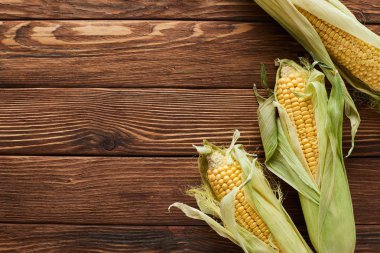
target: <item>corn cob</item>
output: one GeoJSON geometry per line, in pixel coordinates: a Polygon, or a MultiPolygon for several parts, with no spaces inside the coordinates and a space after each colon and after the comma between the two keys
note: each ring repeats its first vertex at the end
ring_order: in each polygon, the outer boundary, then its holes
{"type": "MultiPolygon", "coordinates": [[[[367,95],[370,103],[376,109],[380,110],[380,37],[358,21],[354,15],[338,0],[254,0],[261,7],[289,32],[306,50],[312,56],[314,60],[320,62],[324,73],[333,86],[342,86],[343,97],[347,110],[351,112],[349,116],[352,121],[360,121],[358,113],[353,101],[345,86],[342,77],[352,86],[367,95]]],[[[353,136],[357,130],[358,124],[355,123],[352,130],[353,136]]]]}
{"type": "Polygon", "coordinates": [[[198,161],[200,174],[203,182],[202,187],[189,189],[188,194],[196,198],[199,210],[182,203],[175,203],[171,206],[179,208],[189,217],[207,222],[219,235],[229,239],[241,247],[247,253],[267,252],[271,253],[286,252],[311,253],[312,251],[300,234],[282,205],[279,188],[275,193],[265,176],[261,165],[247,153],[242,145],[235,144],[240,135],[236,129],[230,148],[220,148],[206,141],[203,146],[195,147],[200,155],[198,161]]]}
{"type": "Polygon", "coordinates": [[[304,73],[296,71],[292,66],[283,66],[281,69],[280,77],[277,83],[276,95],[279,103],[284,107],[288,115],[296,128],[298,140],[301,146],[305,159],[306,159],[311,173],[315,179],[318,173],[317,169],[318,155],[319,153],[318,148],[317,131],[313,107],[312,102],[310,98],[301,98],[294,94],[304,94],[305,86],[307,81],[306,76],[304,73]]]}
{"type": "Polygon", "coordinates": [[[371,88],[376,91],[380,91],[380,48],[377,48],[361,40],[337,27],[334,26],[323,20],[322,20],[301,8],[297,8],[309,21],[316,30],[332,59],[336,62],[338,66],[342,67],[351,73],[357,78],[368,85],[371,88]]]}
{"type": "MultiPolygon", "coordinates": [[[[241,185],[242,181],[242,171],[239,163],[235,160],[232,164],[228,164],[225,158],[220,152],[216,152],[209,156],[208,157],[209,167],[207,171],[209,183],[218,200],[221,201],[232,189],[241,185]]],[[[235,216],[238,223],[268,245],[269,243],[270,232],[267,226],[253,208],[248,203],[245,198],[243,189],[239,191],[235,199],[235,216]]]]}
{"type": "Polygon", "coordinates": [[[293,187],[298,191],[302,208],[310,239],[313,245],[318,253],[344,252],[349,253],[354,252],[356,239],[354,218],[351,198],[342,155],[342,128],[344,104],[343,99],[343,83],[338,74],[331,80],[335,82],[331,92],[328,96],[324,82],[324,75],[303,59],[304,68],[291,60],[283,59],[277,61],[279,68],[277,72],[274,94],[265,99],[255,92],[260,106],[258,111],[260,131],[266,157],[266,165],[271,171],[293,187]],[[344,235],[340,231],[345,231],[344,235]]]}

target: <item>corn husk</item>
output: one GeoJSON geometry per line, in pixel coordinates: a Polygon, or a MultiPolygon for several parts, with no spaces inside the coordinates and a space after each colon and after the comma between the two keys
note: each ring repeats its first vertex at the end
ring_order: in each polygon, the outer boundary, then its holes
{"type": "Polygon", "coordinates": [[[283,252],[312,252],[309,247],[300,234],[282,205],[279,191],[273,191],[269,183],[264,175],[263,170],[255,158],[248,154],[241,145],[234,145],[240,133],[236,130],[231,146],[227,149],[223,149],[204,141],[204,146],[197,148],[199,155],[199,169],[203,183],[202,187],[190,189],[188,193],[195,197],[199,210],[182,203],[175,203],[170,207],[176,207],[182,210],[188,217],[204,221],[221,236],[230,240],[241,247],[246,253],[283,252]],[[207,177],[208,162],[206,158],[215,152],[219,152],[226,157],[227,161],[238,161],[242,169],[242,179],[243,183],[238,187],[236,187],[220,201],[217,200],[213,193],[207,177]],[[235,197],[240,189],[244,189],[245,196],[248,202],[267,225],[271,232],[270,244],[266,244],[257,237],[236,222],[235,217],[235,197]]]}
{"type": "MultiPolygon", "coordinates": [[[[312,25],[302,14],[296,7],[302,8],[317,17],[369,44],[380,49],[380,37],[371,31],[357,20],[353,14],[338,0],[254,0],[260,6],[280,24],[313,56],[315,60],[323,63],[338,70],[343,77],[354,87],[370,96],[375,106],[380,108],[380,92],[370,88],[370,86],[359,79],[341,66],[335,65],[333,61],[330,57],[318,34],[312,25]]],[[[331,82],[333,77],[325,71],[326,75],[331,82]]],[[[347,95],[345,90],[345,97],[347,95]]]]}
{"type": "MultiPolygon", "coordinates": [[[[271,171],[298,191],[309,235],[315,249],[320,253],[333,252],[349,253],[354,252],[356,238],[354,217],[351,198],[343,158],[342,143],[343,99],[343,83],[338,73],[332,78],[336,78],[329,97],[325,87],[323,73],[315,69],[304,61],[305,67],[302,67],[290,60],[278,60],[279,68],[277,73],[276,82],[280,78],[281,68],[289,65],[298,71],[307,73],[308,79],[303,96],[310,97],[312,101],[318,134],[317,134],[319,153],[318,170],[317,179],[313,178],[302,152],[297,136],[295,127],[285,110],[276,99],[276,92],[267,99],[262,98],[257,94],[260,105],[258,111],[259,123],[266,159],[266,165],[271,171]]],[[[351,116],[352,125],[358,125],[357,118],[351,116]]]]}

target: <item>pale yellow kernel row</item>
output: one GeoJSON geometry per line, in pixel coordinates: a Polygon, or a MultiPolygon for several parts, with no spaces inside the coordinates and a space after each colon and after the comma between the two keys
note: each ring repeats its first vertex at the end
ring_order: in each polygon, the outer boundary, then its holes
{"type": "MultiPolygon", "coordinates": [[[[230,191],[236,187],[240,186],[242,183],[242,171],[239,163],[235,161],[231,164],[227,164],[225,161],[221,163],[214,163],[214,166],[208,169],[208,179],[211,187],[218,200],[220,200],[227,195],[230,191]]],[[[269,239],[271,235],[270,230],[253,208],[249,204],[246,200],[244,195],[244,191],[240,190],[236,196],[235,201],[235,216],[238,223],[246,229],[251,232],[257,237],[269,245],[269,239]]]]}
{"type": "Polygon", "coordinates": [[[317,176],[317,165],[319,153],[318,148],[317,130],[312,102],[310,98],[302,98],[296,95],[296,93],[301,95],[304,94],[305,87],[307,79],[298,73],[296,72],[280,78],[277,83],[276,95],[278,101],[285,109],[296,128],[298,140],[300,144],[309,167],[310,171],[315,179],[317,176]]]}

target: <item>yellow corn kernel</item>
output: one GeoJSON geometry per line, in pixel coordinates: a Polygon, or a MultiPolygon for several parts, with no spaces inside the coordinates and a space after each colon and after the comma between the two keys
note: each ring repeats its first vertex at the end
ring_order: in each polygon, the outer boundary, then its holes
{"type": "Polygon", "coordinates": [[[306,17],[316,30],[328,52],[332,58],[339,66],[344,68],[357,78],[368,85],[371,88],[376,91],[380,91],[380,49],[373,46],[361,40],[337,27],[334,26],[318,18],[305,10],[298,8],[299,11],[306,17]]]}
{"type": "MultiPolygon", "coordinates": [[[[219,156],[210,157],[209,162],[209,166],[207,174],[210,185],[215,195],[219,201],[231,191],[234,187],[238,187],[242,182],[241,178],[242,176],[242,171],[239,163],[235,161],[231,164],[227,164],[226,160],[219,155],[219,156]],[[221,177],[224,180],[216,180],[221,177]]],[[[267,226],[253,208],[249,204],[246,200],[244,195],[244,191],[240,190],[236,196],[235,201],[235,216],[238,223],[243,227],[252,233],[266,243],[269,244],[269,239],[271,234],[267,226]]]]}
{"type": "MultiPolygon", "coordinates": [[[[285,109],[287,113],[291,112],[292,116],[291,119],[297,131],[297,136],[312,175],[316,179],[318,173],[316,163],[315,161],[318,161],[318,154],[319,154],[317,145],[311,145],[318,143],[316,126],[315,125],[313,106],[311,100],[307,98],[300,98],[296,96],[292,104],[283,103],[282,101],[278,101],[285,109]]],[[[299,93],[303,94],[305,89],[306,77],[304,77],[293,68],[285,65],[281,70],[281,78],[277,81],[280,83],[285,84],[283,89],[281,90],[282,94],[280,94],[278,88],[276,92],[276,96],[284,94],[292,93],[291,90],[295,90],[296,86],[300,90],[299,93]]]]}

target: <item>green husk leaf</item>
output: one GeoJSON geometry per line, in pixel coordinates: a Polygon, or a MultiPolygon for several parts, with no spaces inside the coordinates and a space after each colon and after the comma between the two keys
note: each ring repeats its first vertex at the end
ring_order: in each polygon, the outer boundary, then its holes
{"type": "Polygon", "coordinates": [[[169,210],[173,207],[179,208],[182,212],[184,212],[186,216],[193,219],[205,221],[211,228],[221,236],[225,238],[227,238],[236,244],[238,244],[237,243],[229,230],[224,227],[211,217],[209,216],[205,213],[199,210],[182,203],[176,202],[169,207],[169,210]]]}
{"type": "Polygon", "coordinates": [[[319,221],[320,237],[320,246],[321,252],[354,252],[355,248],[356,237],[354,216],[351,197],[346,173],[344,165],[342,142],[343,116],[345,102],[344,97],[345,87],[340,76],[337,74],[333,77],[337,80],[333,83],[339,83],[342,85],[335,85],[330,94],[330,98],[328,102],[328,120],[326,126],[330,144],[326,153],[327,162],[323,172],[322,179],[321,196],[319,212],[319,217],[322,217],[319,221]],[[344,237],[340,232],[345,230],[344,237]],[[333,240],[332,237],[338,238],[338,240],[333,240]],[[336,228],[339,223],[339,229],[336,228]]]}
{"type": "Polygon", "coordinates": [[[266,156],[266,166],[276,175],[312,201],[318,204],[319,200],[319,190],[315,183],[314,183],[305,169],[302,162],[297,159],[290,159],[288,158],[296,156],[290,145],[288,145],[288,140],[283,130],[279,119],[276,119],[276,108],[274,105],[274,96],[270,96],[264,103],[259,106],[259,114],[258,112],[260,130],[264,149],[266,156]]]}

